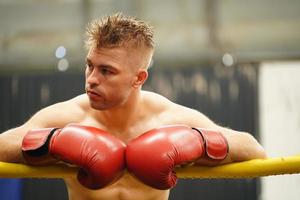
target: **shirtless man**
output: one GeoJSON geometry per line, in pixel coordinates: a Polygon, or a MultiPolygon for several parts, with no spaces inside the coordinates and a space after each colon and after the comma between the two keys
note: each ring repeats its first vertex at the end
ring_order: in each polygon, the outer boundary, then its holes
{"type": "MultiPolygon", "coordinates": [[[[86,93],[64,102],[58,103],[45,108],[36,113],[31,119],[19,127],[7,131],[0,135],[0,160],[5,162],[28,163],[30,159],[24,157],[24,152],[28,146],[23,143],[30,130],[55,127],[63,128],[70,124],[77,124],[75,133],[67,129],[63,129],[70,144],[66,143],[63,147],[65,151],[76,152],[79,147],[72,146],[73,134],[82,137],[81,128],[76,129],[77,125],[97,128],[96,132],[100,130],[109,133],[112,137],[113,142],[119,150],[125,153],[124,149],[134,139],[134,143],[138,143],[135,138],[152,129],[146,137],[137,140],[148,141],[136,149],[132,148],[129,152],[128,159],[134,159],[133,163],[126,164],[122,163],[125,159],[121,158],[117,165],[121,168],[117,175],[113,175],[111,183],[100,189],[91,190],[81,185],[76,177],[65,179],[70,200],[98,200],[102,199],[119,200],[168,200],[170,186],[154,188],[155,183],[149,184],[147,174],[136,173],[130,173],[125,169],[125,165],[130,166],[131,170],[140,169],[134,158],[140,156],[138,151],[142,151],[151,156],[151,149],[139,149],[148,142],[153,140],[156,133],[161,134],[160,127],[179,124],[180,131],[173,131],[186,134],[186,138],[191,139],[187,145],[179,145],[179,152],[186,146],[193,151],[192,147],[194,132],[184,127],[196,127],[216,130],[226,139],[228,146],[221,145],[222,149],[230,147],[222,161],[213,159],[206,156],[198,159],[197,163],[213,165],[266,157],[264,150],[250,134],[229,129],[220,126],[211,121],[208,117],[197,111],[174,103],[159,94],[145,91],[141,89],[148,76],[147,67],[148,69],[154,50],[152,27],[139,20],[119,14],[115,14],[93,22],[88,25],[86,44],[88,51],[86,58],[86,68],[85,72],[86,82],[86,93]]],[[[39,159],[42,164],[52,163],[54,159],[39,159]]],[[[150,176],[155,176],[153,170],[148,170],[150,176]]],[[[185,139],[173,140],[179,143],[185,139]]],[[[161,151],[158,146],[155,152],[161,151]]],[[[180,164],[187,164],[186,160],[180,164]]],[[[199,153],[200,149],[194,150],[199,153]]],[[[145,157],[144,161],[150,157],[145,157]]]]}

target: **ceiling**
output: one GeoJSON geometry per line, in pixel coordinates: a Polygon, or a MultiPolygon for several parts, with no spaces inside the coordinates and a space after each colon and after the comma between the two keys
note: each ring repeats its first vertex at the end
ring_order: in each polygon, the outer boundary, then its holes
{"type": "Polygon", "coordinates": [[[183,67],[205,65],[209,66],[224,62],[224,59],[228,58],[237,63],[258,62],[268,60],[291,60],[300,59],[300,0],[254,0],[250,1],[226,0],[124,0],[120,1],[116,0],[25,0],[0,0],[0,71],[49,70],[56,70],[61,59],[54,56],[58,46],[63,46],[66,50],[65,58],[68,63],[69,69],[79,70],[83,65],[85,53],[83,46],[83,36],[86,24],[92,19],[108,14],[121,11],[126,14],[137,16],[151,23],[155,29],[156,50],[153,64],[170,67],[176,66],[183,67]]]}

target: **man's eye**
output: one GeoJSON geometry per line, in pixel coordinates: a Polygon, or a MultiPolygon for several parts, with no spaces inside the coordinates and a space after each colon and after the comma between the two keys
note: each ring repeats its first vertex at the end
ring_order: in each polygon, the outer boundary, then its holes
{"type": "Polygon", "coordinates": [[[102,70],[101,68],[101,73],[104,75],[108,75],[113,73],[109,70],[105,68],[103,68],[102,70]]]}
{"type": "Polygon", "coordinates": [[[92,69],[92,65],[91,65],[87,63],[86,66],[86,68],[91,69],[92,69]]]}

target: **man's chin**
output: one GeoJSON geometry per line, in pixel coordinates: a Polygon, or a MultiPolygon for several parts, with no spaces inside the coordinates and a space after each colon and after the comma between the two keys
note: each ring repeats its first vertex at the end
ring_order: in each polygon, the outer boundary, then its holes
{"type": "Polygon", "coordinates": [[[107,108],[103,106],[98,105],[91,102],[90,103],[91,108],[93,108],[93,109],[102,111],[107,110],[107,108]]]}
{"type": "Polygon", "coordinates": [[[103,111],[110,109],[110,107],[106,105],[104,105],[94,102],[90,100],[90,107],[96,110],[103,111]]]}

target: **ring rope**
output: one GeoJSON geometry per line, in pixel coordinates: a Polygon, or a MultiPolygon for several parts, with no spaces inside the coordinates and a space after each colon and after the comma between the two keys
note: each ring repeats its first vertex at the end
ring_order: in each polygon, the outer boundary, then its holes
{"type": "MultiPolygon", "coordinates": [[[[295,156],[281,157],[275,158],[259,159],[255,159],[247,161],[226,164],[218,166],[211,167],[203,166],[192,166],[184,167],[176,169],[176,173],[179,178],[205,178],[216,179],[221,178],[230,179],[247,178],[251,178],[275,175],[294,174],[300,173],[300,154],[295,156]]],[[[77,175],[78,167],[68,167],[65,165],[39,166],[30,166],[22,164],[0,162],[0,178],[66,178],[77,175]]]]}
{"type": "Polygon", "coordinates": [[[213,167],[199,166],[192,166],[176,170],[178,177],[183,178],[226,178],[230,179],[249,178],[253,178],[266,176],[277,175],[292,174],[296,174],[300,173],[300,155],[295,156],[281,157],[275,158],[259,159],[255,159],[247,161],[232,163],[213,167]]]}

